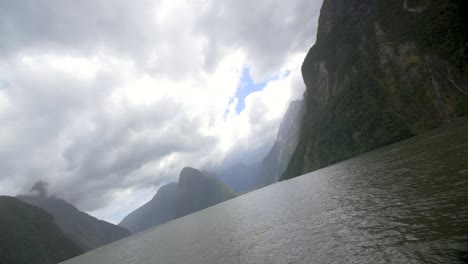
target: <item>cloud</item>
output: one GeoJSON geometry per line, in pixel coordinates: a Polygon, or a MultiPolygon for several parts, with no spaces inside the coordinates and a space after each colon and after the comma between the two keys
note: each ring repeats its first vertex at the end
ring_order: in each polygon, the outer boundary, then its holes
{"type": "Polygon", "coordinates": [[[239,115],[232,112],[229,121],[225,123],[223,129],[226,133],[223,134],[223,139],[228,139],[229,144],[223,162],[223,167],[228,168],[237,163],[254,163],[262,161],[262,160],[271,147],[277,135],[279,124],[290,101],[302,98],[302,94],[304,89],[300,68],[300,63],[293,61],[304,58],[300,55],[291,61],[289,65],[296,68],[285,67],[280,73],[281,77],[277,79],[269,81],[263,90],[252,93],[246,97],[245,101],[246,107],[239,115]]]}
{"type": "Polygon", "coordinates": [[[242,0],[240,1],[210,1],[201,18],[198,25],[200,31],[205,33],[208,39],[207,51],[208,67],[216,63],[222,55],[222,51],[230,48],[241,47],[247,51],[248,62],[251,66],[251,72],[254,80],[259,81],[266,79],[276,72],[287,60],[290,55],[299,52],[303,52],[313,43],[315,36],[317,15],[322,1],[313,2],[300,0],[284,1],[269,1],[265,0],[257,1],[242,0]]]}
{"type": "Polygon", "coordinates": [[[299,73],[302,60],[314,40],[319,3],[302,0],[274,3],[270,1],[216,1],[208,0],[154,1],[146,0],[135,2],[117,0],[51,1],[7,0],[0,3],[0,126],[0,194],[14,195],[28,191],[35,181],[42,179],[50,183],[50,192],[75,204],[81,209],[114,222],[152,197],[161,184],[176,180],[180,169],[186,166],[213,168],[236,162],[261,160],[275,139],[279,123],[289,100],[301,97],[304,87],[299,73]],[[247,66],[254,79],[268,82],[263,90],[252,93],[245,98],[245,109],[239,113],[235,111],[242,73],[247,66]]]}
{"type": "Polygon", "coordinates": [[[71,52],[75,54],[88,55],[100,50],[110,49],[119,53],[127,53],[132,55],[141,56],[140,52],[146,50],[145,46],[150,42],[155,40],[156,36],[153,31],[144,29],[150,28],[156,6],[156,1],[143,0],[136,4],[121,0],[110,1],[104,0],[86,0],[77,2],[72,0],[55,1],[49,0],[32,1],[28,0],[6,0],[1,2],[0,17],[0,34],[4,36],[0,50],[0,54],[5,55],[14,54],[26,50],[30,52],[71,52]]]}

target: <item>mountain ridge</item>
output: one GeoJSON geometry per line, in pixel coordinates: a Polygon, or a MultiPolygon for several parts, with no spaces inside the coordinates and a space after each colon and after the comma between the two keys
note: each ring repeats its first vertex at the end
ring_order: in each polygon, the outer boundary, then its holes
{"type": "Polygon", "coordinates": [[[29,204],[43,209],[53,216],[56,224],[74,241],[85,251],[91,250],[131,235],[129,231],[119,226],[112,224],[80,211],[73,205],[61,199],[50,196],[47,196],[46,187],[41,184],[36,183],[30,191],[37,191],[38,194],[22,195],[18,195],[17,198],[29,204]]]}
{"type": "Polygon", "coordinates": [[[31,263],[46,264],[51,264],[68,259],[83,253],[82,249],[65,234],[54,221],[54,217],[41,208],[31,205],[16,198],[7,196],[0,196],[0,263],[6,263],[27,264],[31,263]]]}
{"type": "Polygon", "coordinates": [[[214,175],[210,173],[200,171],[189,167],[184,167],[180,173],[178,184],[174,182],[161,186],[157,192],[151,200],[127,215],[118,225],[128,229],[133,233],[137,233],[148,229],[172,220],[203,209],[235,197],[234,193],[214,175]]]}

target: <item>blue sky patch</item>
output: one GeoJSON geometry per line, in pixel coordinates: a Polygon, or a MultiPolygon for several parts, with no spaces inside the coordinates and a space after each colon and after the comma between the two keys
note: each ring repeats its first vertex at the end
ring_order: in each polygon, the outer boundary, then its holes
{"type": "Polygon", "coordinates": [[[4,80],[0,80],[0,89],[7,89],[10,85],[10,83],[8,81],[4,80]]]}
{"type": "Polygon", "coordinates": [[[245,98],[250,94],[254,92],[262,90],[270,80],[268,80],[264,82],[254,83],[250,75],[249,68],[245,67],[243,70],[239,86],[237,89],[235,96],[236,97],[238,98],[238,102],[236,108],[236,113],[240,113],[245,107],[245,98]]]}

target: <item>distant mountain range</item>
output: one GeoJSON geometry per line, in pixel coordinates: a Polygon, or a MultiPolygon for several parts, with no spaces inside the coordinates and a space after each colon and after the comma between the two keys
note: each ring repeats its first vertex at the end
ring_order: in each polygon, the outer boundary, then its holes
{"type": "Polygon", "coordinates": [[[214,175],[209,173],[186,167],[181,171],[178,183],[170,183],[161,187],[151,201],[126,216],[119,224],[119,225],[128,229],[133,233],[137,233],[169,221],[206,208],[235,197],[234,193],[214,175]]]}
{"type": "Polygon", "coordinates": [[[53,197],[47,196],[46,188],[44,182],[37,182],[32,189],[33,195],[19,195],[17,198],[27,203],[43,209],[53,216],[54,221],[67,236],[71,238],[74,242],[80,246],[81,250],[86,251],[91,250],[110,243],[123,238],[129,236],[130,232],[124,228],[98,219],[78,210],[75,206],[61,199],[53,197]]]}
{"type": "Polygon", "coordinates": [[[352,157],[373,149],[416,135],[468,113],[468,29],[465,16],[466,1],[400,1],[324,0],[320,16],[316,43],[307,54],[302,67],[302,72],[306,90],[303,100],[291,103],[282,121],[273,147],[260,164],[237,164],[217,175],[187,167],[182,170],[178,182],[162,186],[151,200],[125,217],[118,226],[96,219],[63,200],[48,196],[45,184],[40,182],[33,187],[32,194],[10,197],[0,197],[0,263],[54,263],[131,235],[129,231],[136,233],[225,201],[243,193],[271,184],[279,180],[289,179],[352,157]]]}
{"type": "Polygon", "coordinates": [[[81,254],[84,251],[62,231],[54,221],[54,218],[44,210],[21,201],[15,198],[6,196],[0,196],[0,263],[9,264],[53,264],[81,254]]]}

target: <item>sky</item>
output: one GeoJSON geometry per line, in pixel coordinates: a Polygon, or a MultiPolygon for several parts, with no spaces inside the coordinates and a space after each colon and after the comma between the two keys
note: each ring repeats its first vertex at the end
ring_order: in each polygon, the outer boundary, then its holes
{"type": "Polygon", "coordinates": [[[81,210],[116,224],[128,213],[151,199],[161,185],[176,180],[181,169],[186,166],[215,170],[234,163],[260,161],[274,142],[280,121],[290,100],[302,98],[304,88],[300,68],[307,51],[314,44],[321,1],[293,0],[288,1],[250,0],[143,0],[137,1],[115,0],[1,0],[0,5],[0,138],[0,195],[26,194],[37,180],[49,182],[49,192],[72,203],[81,210]]]}
{"type": "Polygon", "coordinates": [[[236,94],[231,98],[237,100],[235,109],[237,114],[240,114],[245,108],[245,101],[246,97],[252,93],[263,90],[267,83],[275,79],[273,78],[256,82],[253,80],[250,74],[249,68],[242,68],[242,74],[240,80],[236,89],[236,94]]]}

